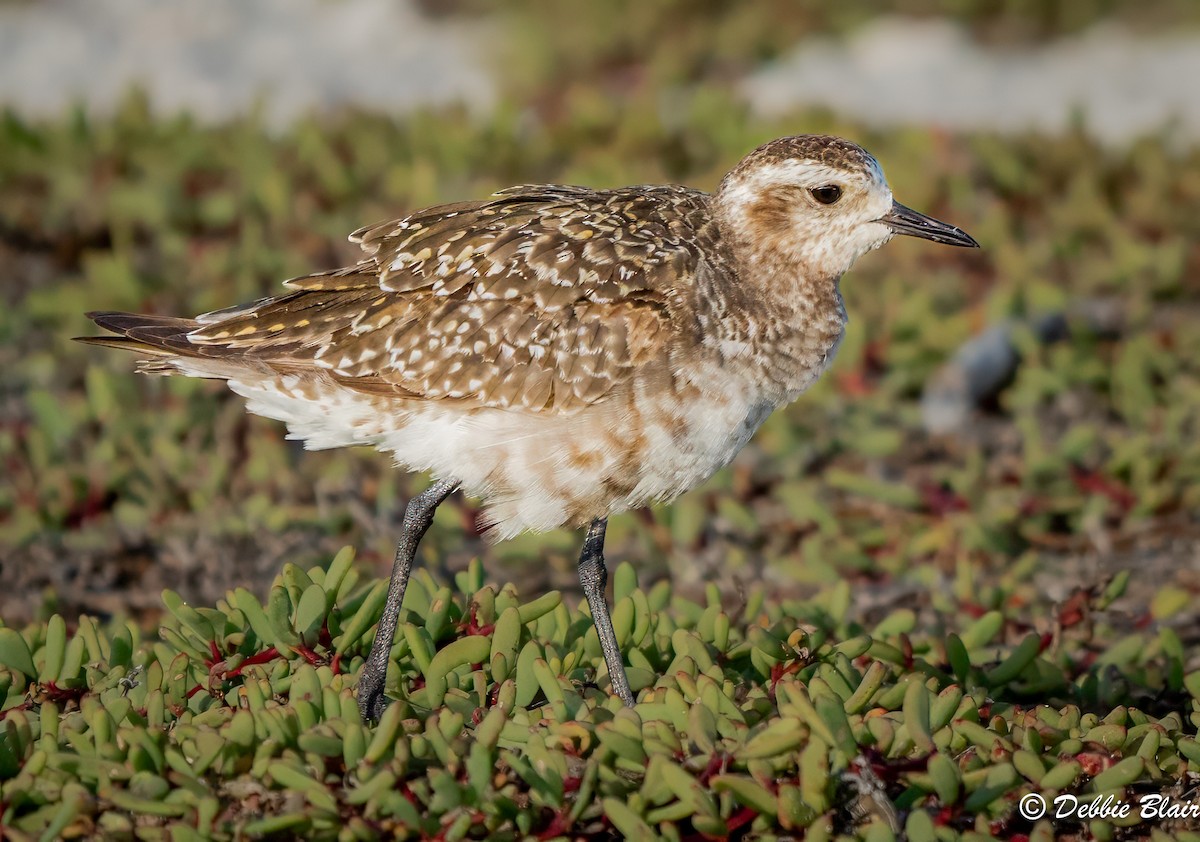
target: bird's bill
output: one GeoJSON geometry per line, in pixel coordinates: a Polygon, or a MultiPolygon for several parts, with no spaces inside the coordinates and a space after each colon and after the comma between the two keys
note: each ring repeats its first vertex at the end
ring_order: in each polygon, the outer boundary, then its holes
{"type": "Polygon", "coordinates": [[[962,247],[980,248],[978,242],[959,228],[938,220],[914,210],[897,202],[893,202],[892,209],[879,220],[897,233],[926,239],[939,243],[962,247]]]}

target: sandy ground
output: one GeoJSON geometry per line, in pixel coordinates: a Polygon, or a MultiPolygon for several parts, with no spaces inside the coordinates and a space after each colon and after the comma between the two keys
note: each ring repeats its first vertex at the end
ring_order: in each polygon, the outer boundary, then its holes
{"type": "Polygon", "coordinates": [[[437,22],[422,16],[411,3],[392,0],[253,0],[212,0],[167,4],[154,0],[41,0],[35,3],[0,4],[0,102],[22,113],[54,115],[79,100],[96,112],[111,109],[134,83],[146,90],[154,107],[164,111],[188,110],[200,119],[221,120],[260,106],[268,122],[279,125],[310,111],[349,105],[399,113],[422,106],[462,103],[484,109],[496,98],[487,70],[476,57],[483,28],[468,21],[437,22]]]}
{"type": "MultiPolygon", "coordinates": [[[[422,106],[459,103],[486,110],[499,96],[485,41],[497,23],[456,16],[431,21],[409,0],[207,0],[203,3],[163,3],[152,0],[41,0],[35,3],[0,4],[0,103],[27,114],[56,114],[77,101],[98,112],[112,108],[132,83],[145,87],[155,107],[165,111],[185,109],[203,119],[218,120],[258,107],[277,126],[306,112],[350,105],[398,113],[422,106]]],[[[829,106],[852,118],[880,126],[914,124],[1021,131],[1031,127],[1056,133],[1080,119],[1101,139],[1117,144],[1167,125],[1184,138],[1200,138],[1200,100],[1191,81],[1200,78],[1200,32],[1140,36],[1106,24],[1037,47],[994,49],[975,43],[964,30],[946,21],[882,17],[843,39],[815,37],[797,45],[790,55],[741,81],[739,91],[759,113],[772,114],[805,105],[829,106]]]]}
{"type": "Polygon", "coordinates": [[[973,42],[962,29],[946,21],[885,18],[865,26],[846,42],[816,37],[797,46],[789,56],[745,80],[740,90],[760,113],[780,113],[802,104],[827,106],[855,119],[880,127],[902,124],[934,125],[950,129],[1039,130],[1056,134],[1081,121],[1091,134],[1108,143],[1124,142],[1166,127],[1182,138],[1200,138],[1200,100],[1193,81],[1200,78],[1200,32],[1137,36],[1115,26],[1098,25],[1076,36],[1029,48],[988,49],[973,42]]]}

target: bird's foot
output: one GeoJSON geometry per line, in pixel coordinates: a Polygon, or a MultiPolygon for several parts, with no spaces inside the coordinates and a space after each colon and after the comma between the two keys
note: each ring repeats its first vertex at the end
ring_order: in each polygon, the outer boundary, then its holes
{"type": "Polygon", "coordinates": [[[357,695],[357,702],[361,718],[366,723],[378,722],[391,701],[385,694],[385,681],[386,673],[377,672],[368,666],[363,670],[358,684],[357,695]]]}

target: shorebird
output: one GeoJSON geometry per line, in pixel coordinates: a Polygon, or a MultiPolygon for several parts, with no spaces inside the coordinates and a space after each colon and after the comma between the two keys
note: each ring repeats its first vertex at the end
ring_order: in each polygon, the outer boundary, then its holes
{"type": "Polygon", "coordinates": [[[861,147],[842,138],[809,135],[780,138],[752,151],[709,193],[683,186],[638,186],[610,190],[558,185],[517,186],[485,199],[431,207],[351,234],[366,255],[353,266],[292,279],[285,294],[189,318],[90,312],[96,324],[118,335],[81,339],[146,354],[139,371],[221,379],[246,400],[249,411],[286,422],[290,436],[315,449],[367,444],[391,453],[402,468],[431,473],[434,482],[407,504],[385,606],[356,691],[362,717],[375,720],[388,703],[384,677],[416,549],[438,505],[457,489],[484,502],[481,525],[493,540],[565,526],[586,528],[577,571],[602,647],[611,689],[628,706],[634,703],[605,600],[604,535],[609,516],[679,496],[730,462],[772,411],[794,400],[832,363],[847,321],[838,281],[858,257],[901,233],[955,246],[979,247],[964,231],[896,203],[878,162],[861,147]]]}

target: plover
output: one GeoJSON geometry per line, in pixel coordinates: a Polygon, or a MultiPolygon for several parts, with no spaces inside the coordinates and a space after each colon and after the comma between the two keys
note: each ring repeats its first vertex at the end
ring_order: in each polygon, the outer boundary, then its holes
{"type": "Polygon", "coordinates": [[[967,233],[895,202],[878,162],[857,144],[829,136],[792,136],[769,142],[750,153],[709,193],[682,186],[639,186],[605,190],[559,185],[512,186],[487,199],[430,207],[353,233],[366,256],[353,266],[292,279],[289,293],[187,319],[100,311],[88,315],[116,335],[82,340],[145,353],[139,371],[224,379],[255,413],[286,422],[290,436],[315,449],[367,444],[392,454],[402,468],[430,473],[435,481],[407,505],[385,607],[357,689],[363,718],[376,719],[388,702],[384,689],[390,650],[416,549],[438,505],[457,489],[484,502],[481,526],[495,539],[565,526],[587,528],[577,571],[602,647],[612,691],[628,705],[634,704],[605,600],[604,534],[609,516],[646,504],[672,500],[729,463],[772,411],[792,401],[818,378],[833,360],[847,319],[838,281],[858,257],[900,233],[956,246],[978,247],[967,233]]]}

